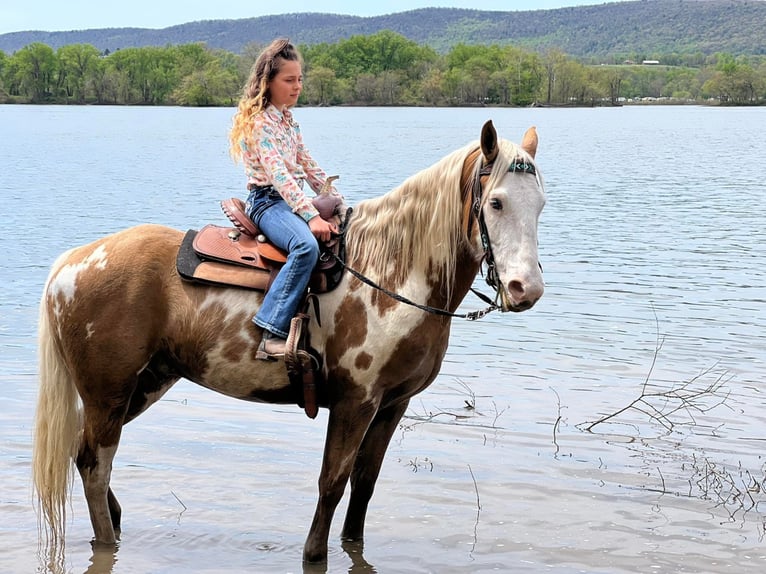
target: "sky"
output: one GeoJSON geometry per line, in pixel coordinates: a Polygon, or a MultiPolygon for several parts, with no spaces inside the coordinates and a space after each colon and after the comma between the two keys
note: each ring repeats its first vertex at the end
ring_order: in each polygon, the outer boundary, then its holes
{"type": "Polygon", "coordinates": [[[137,27],[146,28],[161,28],[201,20],[238,19],[280,14],[311,12],[373,16],[429,7],[444,7],[507,11],[534,10],[607,3],[607,0],[460,0],[456,1],[438,0],[396,0],[392,1],[372,0],[318,0],[265,2],[261,0],[225,0],[219,3],[211,0],[132,0],[112,2],[108,0],[3,0],[0,9],[0,34],[28,30],[63,31],[102,28],[137,27]]]}

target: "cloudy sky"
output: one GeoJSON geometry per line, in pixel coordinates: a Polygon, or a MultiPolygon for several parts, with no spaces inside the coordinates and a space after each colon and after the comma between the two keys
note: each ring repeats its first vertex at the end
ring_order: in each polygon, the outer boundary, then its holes
{"type": "Polygon", "coordinates": [[[227,0],[220,2],[205,0],[132,0],[125,2],[111,2],[107,0],[37,0],[25,1],[3,0],[0,9],[0,33],[31,30],[58,31],[96,28],[123,27],[161,28],[193,21],[216,19],[239,19],[266,15],[305,12],[317,12],[369,16],[400,12],[423,7],[446,7],[509,11],[547,9],[590,4],[603,4],[606,0],[460,0],[456,1],[438,0],[396,0],[392,1],[372,0],[307,0],[303,1],[285,0],[273,3],[256,0],[227,0]]]}

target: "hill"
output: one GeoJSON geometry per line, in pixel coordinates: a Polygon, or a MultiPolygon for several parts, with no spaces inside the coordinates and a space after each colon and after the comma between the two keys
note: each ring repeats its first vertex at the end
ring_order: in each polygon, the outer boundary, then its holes
{"type": "Polygon", "coordinates": [[[443,54],[456,44],[514,44],[533,50],[558,49],[573,56],[601,58],[624,54],[651,54],[728,52],[734,54],[766,55],[766,2],[753,0],[639,0],[547,10],[497,12],[462,9],[428,8],[372,17],[311,13],[298,13],[245,19],[197,21],[161,29],[127,28],[96,29],[60,32],[29,31],[0,34],[0,50],[11,53],[33,42],[42,42],[55,49],[68,44],[92,44],[100,50],[114,51],[126,47],[158,46],[204,42],[210,47],[238,53],[249,43],[265,43],[278,36],[286,36],[301,44],[333,43],[354,35],[370,35],[386,29],[394,31],[417,43],[430,46],[443,54]]]}

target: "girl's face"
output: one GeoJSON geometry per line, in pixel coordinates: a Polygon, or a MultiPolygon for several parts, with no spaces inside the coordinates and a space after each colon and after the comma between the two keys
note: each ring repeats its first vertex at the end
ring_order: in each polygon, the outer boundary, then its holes
{"type": "Polygon", "coordinates": [[[286,107],[291,107],[296,104],[302,90],[303,79],[300,63],[296,61],[284,60],[281,63],[281,69],[269,83],[270,102],[280,110],[286,107]]]}

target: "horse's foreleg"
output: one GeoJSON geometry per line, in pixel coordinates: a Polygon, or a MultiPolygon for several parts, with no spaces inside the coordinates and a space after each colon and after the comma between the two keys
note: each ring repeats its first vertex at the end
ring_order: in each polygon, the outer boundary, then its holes
{"type": "Polygon", "coordinates": [[[333,406],[330,413],[322,466],[319,479],[319,497],[314,516],[304,548],[303,560],[307,562],[322,562],[327,560],[329,530],[335,510],[342,496],[357,454],[359,447],[377,408],[376,404],[346,400],[333,406]]]}
{"type": "Polygon", "coordinates": [[[341,536],[345,540],[362,540],[363,536],[365,519],[369,502],[372,496],[382,463],[390,441],[410,401],[406,400],[381,410],[375,416],[365,436],[355,461],[350,479],[351,489],[349,504],[341,536]]]}
{"type": "Polygon", "coordinates": [[[96,543],[107,544],[116,544],[116,531],[119,527],[121,508],[109,485],[113,460],[116,453],[121,432],[125,408],[118,408],[104,411],[86,406],[84,410],[84,427],[83,436],[76,461],[76,465],[81,476],[96,543]]]}

